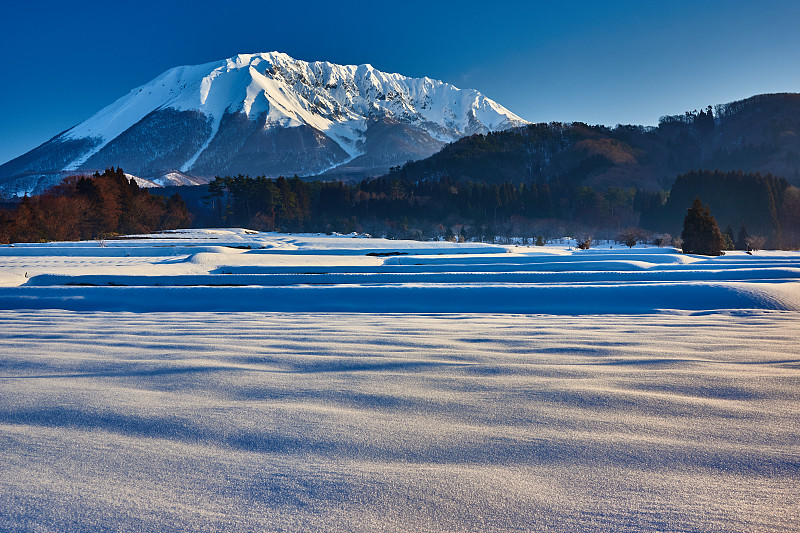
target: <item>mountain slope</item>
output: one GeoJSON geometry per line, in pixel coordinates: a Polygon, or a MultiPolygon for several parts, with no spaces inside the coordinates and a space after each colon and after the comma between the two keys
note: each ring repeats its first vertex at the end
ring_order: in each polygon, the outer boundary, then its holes
{"type": "Polygon", "coordinates": [[[113,165],[144,178],[158,177],[173,170],[199,177],[240,173],[276,175],[281,174],[316,175],[351,162],[365,174],[378,174],[394,165],[433,154],[445,144],[463,136],[523,125],[528,123],[475,90],[461,90],[449,84],[427,78],[413,78],[381,72],[369,65],[345,66],[324,62],[300,62],[283,53],[241,55],[217,62],[174,68],[126,95],[83,122],[23,156],[0,166],[0,180],[7,182],[27,177],[29,182],[45,175],[100,170],[113,165]]]}
{"type": "Polygon", "coordinates": [[[519,182],[560,180],[599,188],[632,186],[651,190],[668,189],[678,175],[697,169],[770,173],[784,177],[795,185],[800,185],[800,93],[760,95],[702,111],[663,117],[657,127],[619,126],[612,128],[575,123],[532,124],[522,128],[466,137],[446,146],[433,156],[406,164],[391,175],[413,182],[432,177],[448,176],[453,179],[483,182],[519,182]]]}

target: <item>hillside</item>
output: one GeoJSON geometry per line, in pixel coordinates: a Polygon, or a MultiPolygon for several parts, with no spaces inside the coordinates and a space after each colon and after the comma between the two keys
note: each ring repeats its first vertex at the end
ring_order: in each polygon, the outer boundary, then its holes
{"type": "Polygon", "coordinates": [[[787,93],[760,95],[744,100],[675,116],[662,117],[657,127],[619,125],[613,128],[575,123],[533,124],[511,130],[472,135],[448,145],[431,157],[392,169],[391,176],[410,181],[447,176],[452,179],[492,183],[565,180],[598,188],[615,187],[635,187],[651,190],[668,189],[677,175],[702,168],[770,174],[784,177],[794,184],[800,184],[800,94],[787,93]]]}

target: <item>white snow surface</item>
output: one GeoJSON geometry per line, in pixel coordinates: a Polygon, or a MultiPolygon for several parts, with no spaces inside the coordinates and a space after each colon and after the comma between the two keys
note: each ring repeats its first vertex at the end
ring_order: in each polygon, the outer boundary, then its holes
{"type": "Polygon", "coordinates": [[[76,310],[165,311],[493,312],[578,314],[583,313],[648,313],[664,309],[697,310],[759,309],[800,310],[800,255],[796,252],[759,252],[751,256],[738,251],[716,258],[681,255],[673,249],[652,248],[575,250],[567,246],[530,247],[403,241],[342,236],[272,234],[241,230],[220,229],[216,230],[187,230],[101,242],[26,244],[0,247],[0,289],[0,308],[58,308],[76,310]]]}
{"type": "Polygon", "coordinates": [[[217,132],[223,114],[241,111],[253,119],[267,112],[267,127],[311,126],[331,138],[353,157],[361,154],[357,143],[362,140],[368,118],[387,117],[422,126],[434,138],[448,143],[470,133],[504,129],[529,123],[473,89],[459,89],[450,84],[428,78],[411,78],[398,74],[381,72],[370,65],[339,65],[326,62],[307,62],[294,59],[282,52],[271,53],[243,54],[224,60],[193,66],[183,66],[171,69],[108,106],[64,134],[65,139],[95,138],[101,141],[94,148],[70,163],[65,170],[75,170],[105,145],[153,111],[165,108],[200,111],[212,120],[212,133],[197,153],[184,163],[182,171],[188,171],[217,132]]]}
{"type": "Polygon", "coordinates": [[[400,241],[343,236],[269,234],[235,229],[184,230],[117,240],[0,246],[0,531],[796,531],[800,526],[800,356],[800,254],[794,252],[731,253],[717,258],[682,255],[673,249],[617,247],[576,252],[567,245],[528,247],[400,241]]]}

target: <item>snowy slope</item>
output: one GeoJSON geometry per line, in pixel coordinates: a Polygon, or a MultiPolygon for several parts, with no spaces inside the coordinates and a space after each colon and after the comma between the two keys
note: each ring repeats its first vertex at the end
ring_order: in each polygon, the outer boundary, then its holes
{"type": "MultiPolygon", "coordinates": [[[[99,137],[102,143],[69,164],[67,169],[76,169],[90,156],[150,113],[162,108],[172,108],[183,111],[198,110],[211,119],[216,128],[226,112],[242,112],[252,118],[261,113],[267,113],[267,128],[309,125],[331,137],[351,155],[359,155],[357,141],[362,140],[366,119],[385,116],[419,124],[435,138],[449,142],[463,135],[523,125],[527,122],[475,90],[461,90],[447,83],[427,78],[414,78],[378,71],[368,64],[343,66],[325,62],[308,62],[296,60],[283,53],[272,52],[260,54],[243,54],[221,61],[195,66],[184,66],[171,69],[149,83],[138,88],[65,133],[67,139],[99,137]]],[[[198,157],[198,153],[184,163],[183,170],[189,170],[198,157]]]]}
{"type": "Polygon", "coordinates": [[[201,84],[209,69],[216,68],[217,62],[194,66],[188,66],[174,68],[159,76],[144,86],[134,89],[128,94],[103,109],[82,123],[70,129],[61,136],[65,139],[93,138],[100,142],[93,149],[85,152],[66,165],[65,170],[74,170],[104,146],[144,118],[148,114],[162,107],[176,107],[170,103],[180,96],[181,92],[185,87],[201,84]]]}
{"type": "Polygon", "coordinates": [[[367,64],[358,66],[296,60],[282,53],[243,54],[217,62],[174,68],[134,90],[76,126],[29,153],[0,167],[0,178],[33,174],[101,170],[110,165],[120,166],[135,175],[147,179],[158,178],[173,170],[209,178],[217,174],[254,173],[315,175],[344,165],[362,156],[355,164],[362,172],[383,171],[390,166],[430,155],[447,143],[466,135],[523,125],[527,122],[473,89],[462,90],[441,81],[381,72],[367,64]]]}

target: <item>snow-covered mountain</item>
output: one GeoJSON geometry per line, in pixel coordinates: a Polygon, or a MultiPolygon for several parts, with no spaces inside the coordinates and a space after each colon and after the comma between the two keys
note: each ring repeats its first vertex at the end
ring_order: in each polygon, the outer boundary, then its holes
{"type": "Polygon", "coordinates": [[[473,89],[462,90],[441,81],[380,72],[369,65],[350,66],[296,60],[281,52],[246,54],[211,63],[173,68],[123,97],[86,120],[22,156],[0,166],[0,183],[12,181],[25,190],[36,190],[65,172],[88,172],[116,165],[135,175],[158,182],[170,173],[189,181],[226,174],[307,175],[342,172],[378,174],[389,167],[431,155],[447,143],[466,135],[522,126],[528,122],[473,89]]]}

